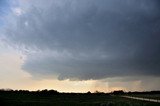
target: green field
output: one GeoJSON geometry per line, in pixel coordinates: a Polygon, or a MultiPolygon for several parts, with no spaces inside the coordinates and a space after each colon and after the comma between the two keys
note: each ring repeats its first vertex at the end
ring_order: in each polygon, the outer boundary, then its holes
{"type": "Polygon", "coordinates": [[[2,92],[4,93],[0,93],[0,106],[160,106],[160,104],[159,103],[155,103],[142,101],[129,99],[120,97],[121,96],[111,96],[107,94],[68,94],[70,93],[64,94],[63,93],[57,94],[43,94],[29,93],[25,93],[7,92],[2,92]]]}

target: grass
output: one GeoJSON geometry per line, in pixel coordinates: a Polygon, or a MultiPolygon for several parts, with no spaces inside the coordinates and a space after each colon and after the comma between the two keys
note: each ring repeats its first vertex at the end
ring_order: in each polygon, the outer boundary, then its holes
{"type": "Polygon", "coordinates": [[[3,106],[158,106],[160,105],[159,103],[155,103],[142,101],[135,100],[119,97],[121,96],[112,96],[105,94],[69,94],[45,94],[27,93],[26,93],[8,92],[4,92],[0,93],[0,105],[3,106]]]}

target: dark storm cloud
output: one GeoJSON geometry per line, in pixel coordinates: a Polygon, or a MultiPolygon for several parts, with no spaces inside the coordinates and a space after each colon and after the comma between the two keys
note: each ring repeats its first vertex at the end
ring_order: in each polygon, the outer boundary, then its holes
{"type": "Polygon", "coordinates": [[[106,78],[106,77],[147,75],[156,76],[160,75],[160,30],[160,2],[157,0],[108,0],[60,0],[44,2],[36,1],[27,4],[28,6],[24,14],[18,16],[14,16],[14,20],[16,23],[11,24],[5,29],[5,33],[7,40],[11,45],[15,45],[27,52],[27,58],[22,67],[25,70],[38,77],[43,77],[56,74],[60,80],[67,79],[77,80],[98,79],[106,78]]]}

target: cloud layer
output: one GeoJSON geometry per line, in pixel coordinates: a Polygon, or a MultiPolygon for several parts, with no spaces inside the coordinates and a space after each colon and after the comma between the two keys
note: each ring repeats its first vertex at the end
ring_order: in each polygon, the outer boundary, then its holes
{"type": "Polygon", "coordinates": [[[43,0],[36,0],[32,1],[28,0],[29,1],[19,1],[19,5],[13,10],[18,10],[9,14],[6,19],[7,22],[3,29],[3,33],[5,40],[9,45],[17,48],[25,53],[27,57],[22,67],[22,68],[36,77],[41,78],[48,78],[58,75],[58,79],[62,80],[66,79],[77,80],[100,79],[109,77],[132,76],[159,76],[160,74],[160,35],[159,37],[160,31],[160,2],[157,0],[152,1],[150,0],[129,0],[131,1],[123,0],[52,0],[48,0],[47,2],[43,0]]]}

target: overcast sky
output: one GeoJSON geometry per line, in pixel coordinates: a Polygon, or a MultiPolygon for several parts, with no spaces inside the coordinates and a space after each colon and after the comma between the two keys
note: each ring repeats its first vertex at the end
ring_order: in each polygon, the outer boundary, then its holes
{"type": "MultiPolygon", "coordinates": [[[[115,89],[136,90],[156,90],[160,89],[158,82],[160,79],[160,14],[160,0],[1,0],[0,3],[0,60],[1,63],[0,68],[0,76],[3,76],[3,80],[0,84],[0,88],[7,87],[19,89],[20,88],[25,88],[23,84],[22,84],[25,77],[25,82],[32,84],[27,89],[38,89],[38,87],[55,88],[54,83],[58,83],[61,86],[74,86],[78,82],[77,88],[83,86],[85,90],[81,90],[80,92],[98,89],[103,91],[107,91],[115,89]],[[51,87],[39,83],[46,80],[52,81],[53,86],[51,87]],[[23,80],[19,81],[15,80],[14,85],[9,85],[11,83],[15,76],[19,76],[23,80]],[[6,70],[12,71],[11,78],[6,76],[8,75],[6,70]],[[31,87],[34,82],[37,83],[37,87],[31,87]],[[9,61],[12,66],[6,65],[9,61]],[[69,85],[62,84],[67,81],[69,85]],[[147,81],[151,84],[146,85],[147,81]],[[9,69],[7,67],[15,67],[9,69]],[[9,83],[6,85],[3,83],[9,83]],[[17,84],[19,87],[15,87],[17,84]]],[[[69,88],[64,90],[59,88],[62,91],[76,91],[69,88]]]]}

